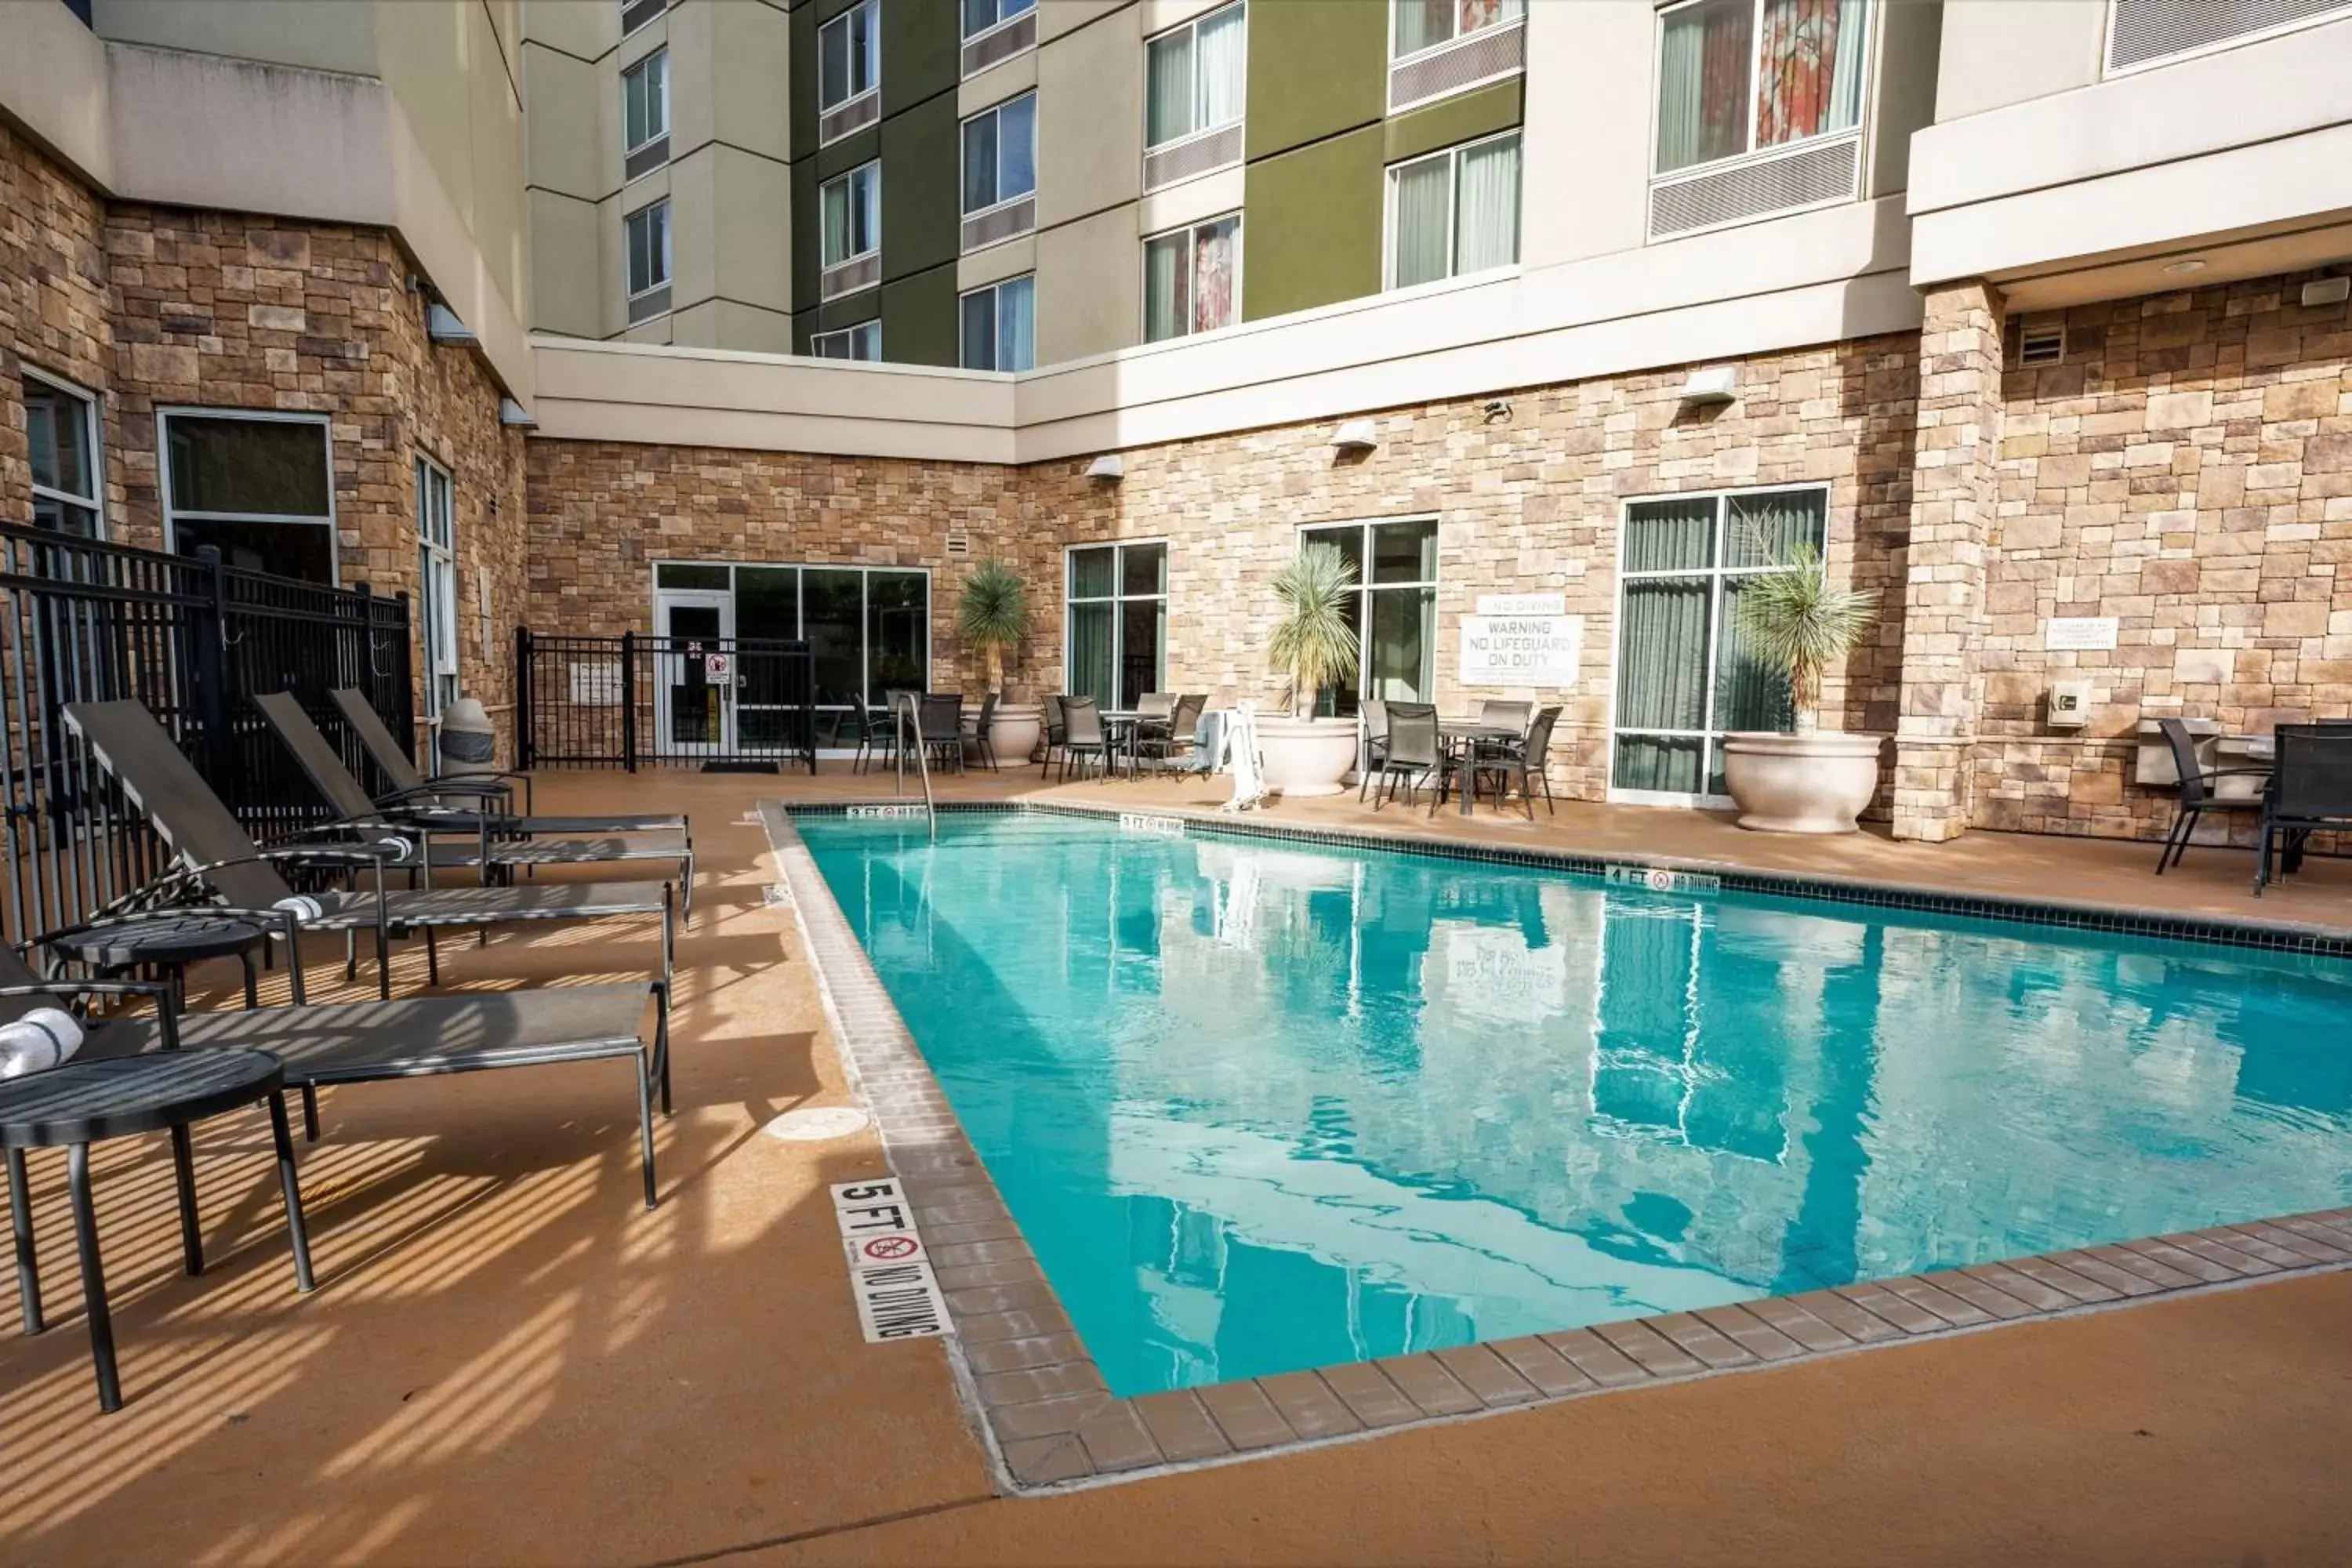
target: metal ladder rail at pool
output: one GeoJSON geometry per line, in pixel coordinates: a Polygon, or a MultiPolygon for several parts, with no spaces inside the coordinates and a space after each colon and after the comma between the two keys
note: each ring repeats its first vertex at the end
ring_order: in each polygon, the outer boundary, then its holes
{"type": "Polygon", "coordinates": [[[936,808],[928,771],[927,751],[915,693],[900,692],[894,706],[894,723],[897,728],[897,771],[894,793],[903,793],[908,728],[913,730],[919,777],[923,791],[926,820],[929,838],[936,840],[936,808]]]}

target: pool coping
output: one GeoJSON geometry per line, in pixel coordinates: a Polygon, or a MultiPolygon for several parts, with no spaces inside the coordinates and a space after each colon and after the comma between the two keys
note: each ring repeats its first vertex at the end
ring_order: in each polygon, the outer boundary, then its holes
{"type": "MultiPolygon", "coordinates": [[[[2352,1207],[2311,1212],[1535,1335],[1130,1397],[1113,1397],[793,822],[793,815],[842,815],[856,805],[905,805],[886,796],[872,802],[760,803],[760,813],[846,1074],[872,1116],[929,1255],[953,1330],[944,1338],[952,1375],[1002,1488],[1011,1493],[1066,1489],[1618,1391],[1831,1356],[2021,1321],[2069,1316],[2297,1274],[2352,1268],[2352,1207]]],[[[1773,892],[1832,884],[1836,900],[2017,919],[1980,905],[2042,907],[2050,924],[2181,936],[2180,921],[2089,924],[2104,906],[1940,895],[1896,885],[1764,873],[1705,862],[1540,851],[1224,820],[1188,812],[1129,813],[1181,819],[1190,828],[1592,870],[1620,864],[1696,872],[1773,892]]],[[[2232,944],[2352,954],[2352,935],[2284,922],[2251,922],[2301,940],[2232,944]]],[[[941,811],[1119,816],[1119,809],[1059,803],[966,802],[941,811]]]]}

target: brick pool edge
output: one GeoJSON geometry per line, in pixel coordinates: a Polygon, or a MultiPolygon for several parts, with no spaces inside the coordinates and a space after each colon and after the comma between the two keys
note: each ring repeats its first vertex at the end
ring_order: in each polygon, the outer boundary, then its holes
{"type": "MultiPolygon", "coordinates": [[[[2352,1207],[2308,1213],[1425,1352],[1125,1398],[1112,1396],[793,823],[793,807],[772,799],[759,808],[847,1075],[871,1114],[927,1244],[953,1327],[946,1347],[959,1391],[1008,1492],[1058,1489],[1625,1389],[1747,1370],[2352,1265],[2352,1207]]],[[[1454,846],[1341,832],[1262,827],[1173,813],[1192,828],[1423,853],[1454,853],[1454,846]]],[[[2141,912],[2051,901],[2042,922],[2180,936],[2202,921],[2151,921],[2141,912]]],[[[1966,903],[2001,919],[2022,900],[1956,898],[1889,885],[1837,883],[1828,897],[1912,908],[1966,903]]],[[[1655,861],[1784,894],[1812,882],[1709,864],[1655,861]]],[[[1460,856],[1590,869],[1629,861],[1512,850],[1460,856]]],[[[961,810],[1118,815],[1081,805],[976,803],[961,810]]],[[[2311,949],[2312,931],[2281,923],[2259,946],[2311,949]]],[[[827,803],[814,814],[835,815],[853,803],[827,803]]]]}

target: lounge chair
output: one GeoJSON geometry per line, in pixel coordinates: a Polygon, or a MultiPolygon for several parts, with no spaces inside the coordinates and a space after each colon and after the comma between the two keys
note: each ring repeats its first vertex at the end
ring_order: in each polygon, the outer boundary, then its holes
{"type": "MultiPolygon", "coordinates": [[[[354,688],[333,689],[329,694],[355,739],[393,784],[394,794],[377,804],[395,801],[415,804],[450,795],[476,801],[509,797],[519,782],[524,797],[521,816],[531,822],[533,834],[613,834],[687,829],[686,817],[680,813],[604,814],[590,816],[539,816],[532,812],[530,774],[523,773],[444,773],[426,778],[365,697],[354,688]]],[[[497,815],[517,815],[502,808],[497,815]]]]}
{"type": "Polygon", "coordinates": [[[2159,719],[2158,728],[2170,751],[2179,782],[2175,818],[2160,850],[2157,874],[2160,876],[2168,867],[2178,865],[2203,813],[2210,810],[2223,812],[2261,810],[2262,796],[2221,797],[2214,789],[2215,781],[2227,776],[2269,776],[2269,767],[2239,767],[2207,771],[2197,755],[2196,740],[2180,719],[2159,719]]]}
{"type": "Polygon", "coordinates": [[[682,829],[662,829],[598,837],[532,837],[538,818],[501,816],[439,805],[425,798],[406,802],[372,799],[292,693],[280,692],[255,698],[255,704],[331,809],[347,823],[363,824],[384,818],[415,828],[423,844],[425,874],[440,868],[485,869],[492,876],[517,867],[664,860],[675,862],[685,887],[681,913],[690,926],[693,891],[693,853],[689,836],[682,829]],[[478,839],[474,849],[430,846],[430,836],[462,834],[478,839]]]}
{"type": "MultiPolygon", "coordinates": [[[[316,1090],[322,1086],[626,1058],[635,1059],[645,1204],[657,1204],[652,1109],[656,1087],[663,1113],[671,1112],[667,984],[656,981],[415,997],[394,1001],[313,1005],[302,1002],[299,957],[289,952],[296,1004],[248,1010],[191,1012],[170,1016],[161,985],[39,978],[14,948],[0,943],[0,1018],[13,1018],[34,1005],[58,1005],[75,996],[156,994],[157,1013],[111,1016],[91,1023],[74,1060],[125,1057],[169,1048],[251,1047],[269,1051],[284,1063],[286,1085],[302,1091],[307,1137],[317,1138],[316,1090]],[[656,1005],[650,1047],[642,1026],[648,999],[656,1005]]],[[[15,1192],[23,1192],[22,1152],[10,1150],[6,1167],[15,1192]]],[[[27,1257],[26,1237],[19,1236],[19,1258],[27,1257]]]]}
{"type": "Polygon", "coordinates": [[[519,921],[657,916],[661,922],[661,979],[667,984],[674,967],[673,895],[666,882],[551,882],[525,887],[386,889],[383,869],[392,854],[385,847],[359,844],[291,844],[263,849],[249,837],[150,712],[135,700],[68,705],[65,720],[188,868],[227,902],[251,911],[294,907],[304,929],[375,932],[380,995],[389,998],[389,940],[396,931],[421,930],[426,936],[429,978],[438,980],[435,931],[441,927],[477,928],[519,921]],[[277,868],[280,863],[321,863],[373,868],[373,892],[324,891],[299,899],[277,868]]]}

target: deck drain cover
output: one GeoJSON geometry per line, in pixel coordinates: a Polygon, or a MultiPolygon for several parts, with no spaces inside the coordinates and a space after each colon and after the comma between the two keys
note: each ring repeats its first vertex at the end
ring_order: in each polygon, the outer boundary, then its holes
{"type": "Polygon", "coordinates": [[[818,1142],[842,1138],[864,1130],[869,1123],[865,1111],[850,1106],[826,1106],[799,1109],[783,1113],[768,1122],[763,1130],[770,1137],[787,1142],[818,1142]]]}

